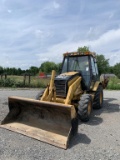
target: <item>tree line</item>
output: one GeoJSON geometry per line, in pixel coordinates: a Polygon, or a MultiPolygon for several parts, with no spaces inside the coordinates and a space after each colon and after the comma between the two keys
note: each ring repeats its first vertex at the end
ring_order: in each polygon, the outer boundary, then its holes
{"type": "Polygon", "coordinates": [[[6,74],[9,75],[25,75],[23,74],[37,75],[41,72],[43,72],[47,74],[51,74],[51,71],[54,70],[58,73],[61,65],[63,63],[59,63],[57,64],[53,62],[45,61],[47,62],[42,63],[40,67],[32,66],[28,69],[24,70],[23,70],[20,68],[14,68],[16,67],[10,68],[9,67],[3,68],[4,67],[0,66],[0,75],[6,74]]]}
{"type": "Polygon", "coordinates": [[[11,75],[18,75],[29,74],[34,75],[38,74],[39,70],[39,68],[34,66],[31,66],[29,69],[23,70],[20,68],[14,68],[16,67],[10,68],[9,67],[3,68],[1,65],[0,68],[0,75],[4,74],[11,75]]]}
{"type": "MultiPolygon", "coordinates": [[[[47,74],[51,74],[51,71],[54,70],[55,70],[58,74],[61,67],[62,63],[57,63],[57,64],[53,62],[47,61],[45,62],[43,62],[40,67],[32,66],[28,69],[27,70],[23,70],[20,68],[13,68],[15,67],[11,68],[7,67],[8,68],[2,68],[4,67],[0,66],[0,75],[5,73],[9,75],[21,75],[26,74],[37,75],[41,72],[43,72],[47,74]]],[[[115,74],[119,79],[120,77],[120,63],[115,64],[114,66],[110,66],[109,61],[109,59],[107,59],[103,56],[105,55],[99,54],[101,55],[97,54],[96,57],[98,66],[99,74],[106,73],[110,73],[115,74]]],[[[89,51],[89,48],[85,46],[84,47],[80,47],[78,48],[78,52],[82,52],[89,51]]]]}

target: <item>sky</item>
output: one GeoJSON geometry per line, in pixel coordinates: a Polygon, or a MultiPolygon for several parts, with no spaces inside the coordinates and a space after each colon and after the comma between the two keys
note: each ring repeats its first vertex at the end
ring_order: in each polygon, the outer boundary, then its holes
{"type": "Polygon", "coordinates": [[[12,67],[24,69],[27,69],[32,66],[40,67],[41,63],[47,61],[51,61],[57,63],[61,62],[63,57],[63,53],[68,52],[76,51],[79,47],[88,46],[90,50],[95,52],[98,54],[103,54],[107,60],[109,58],[109,64],[112,66],[120,62],[120,0],[60,0],[0,0],[0,66],[5,67],[12,67]]]}

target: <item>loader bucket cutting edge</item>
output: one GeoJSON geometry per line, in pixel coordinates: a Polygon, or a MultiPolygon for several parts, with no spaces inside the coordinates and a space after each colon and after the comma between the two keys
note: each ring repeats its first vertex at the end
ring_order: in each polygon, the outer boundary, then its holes
{"type": "Polygon", "coordinates": [[[72,127],[71,122],[72,116],[71,118],[72,113],[74,110],[74,106],[70,105],[65,105],[63,104],[50,102],[40,101],[32,99],[17,97],[10,97],[8,98],[9,106],[9,112],[8,114],[2,122],[0,126],[0,127],[5,128],[12,131],[20,133],[29,137],[31,137],[50,144],[66,149],[68,144],[71,131],[72,127]]]}

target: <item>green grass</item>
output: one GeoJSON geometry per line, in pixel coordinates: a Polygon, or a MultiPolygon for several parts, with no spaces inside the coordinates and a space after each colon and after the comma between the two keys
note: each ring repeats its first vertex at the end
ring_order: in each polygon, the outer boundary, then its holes
{"type": "Polygon", "coordinates": [[[31,76],[30,81],[30,85],[29,83],[29,79],[30,78],[26,77],[26,80],[24,84],[24,77],[22,76],[7,76],[7,77],[6,81],[5,79],[0,79],[0,87],[14,87],[12,88],[25,87],[38,88],[42,88],[46,87],[50,80],[49,78],[40,78],[36,76],[31,76]]]}
{"type": "Polygon", "coordinates": [[[31,77],[31,84],[30,82],[31,87],[40,87],[44,88],[49,84],[50,78],[41,78],[35,77],[31,77]]]}

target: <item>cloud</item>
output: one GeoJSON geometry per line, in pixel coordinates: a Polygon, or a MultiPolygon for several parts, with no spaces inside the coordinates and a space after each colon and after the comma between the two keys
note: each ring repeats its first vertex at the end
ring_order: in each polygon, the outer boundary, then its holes
{"type": "Polygon", "coordinates": [[[97,39],[89,41],[87,40],[81,41],[83,40],[76,42],[69,41],[65,41],[61,43],[60,43],[49,48],[48,52],[47,52],[43,54],[37,54],[37,55],[39,58],[39,60],[43,59],[41,58],[47,56],[49,60],[51,60],[55,59],[57,61],[55,62],[60,62],[61,59],[62,61],[62,53],[66,52],[75,51],[76,51],[78,47],[87,46],[89,46],[92,51],[96,51],[97,54],[104,54],[106,58],[110,59],[110,64],[113,65],[118,62],[120,62],[120,51],[115,51],[115,48],[119,45],[120,37],[120,29],[116,29],[118,30],[111,30],[104,33],[97,39]],[[114,54],[113,52],[114,49],[114,54]]]}
{"type": "Polygon", "coordinates": [[[46,3],[44,7],[42,8],[42,12],[43,16],[49,16],[47,15],[51,16],[54,16],[55,12],[57,12],[58,11],[60,7],[60,3],[59,3],[56,1],[49,1],[49,3],[46,3]]]}
{"type": "Polygon", "coordinates": [[[54,8],[56,9],[60,8],[60,4],[55,1],[53,3],[54,8]]]}
{"type": "Polygon", "coordinates": [[[0,65],[4,67],[16,67],[27,68],[34,65],[38,66],[46,60],[53,61],[57,63],[62,61],[62,53],[69,51],[76,51],[78,47],[86,45],[89,46],[92,51],[95,51],[100,54],[104,54],[106,58],[110,58],[110,64],[113,65],[118,62],[120,62],[119,44],[120,38],[120,22],[119,18],[120,12],[119,8],[120,2],[118,1],[115,3],[109,0],[103,1],[98,1],[94,0],[85,2],[84,0],[78,1],[68,0],[64,1],[64,0],[59,1],[55,0],[50,1],[36,0],[37,1],[29,0],[2,0],[0,3],[0,51],[1,55],[0,60],[0,65]]]}
{"type": "Polygon", "coordinates": [[[8,8],[7,12],[10,13],[13,11],[9,9],[8,8]]]}
{"type": "Polygon", "coordinates": [[[112,19],[114,15],[113,11],[112,13],[109,14],[109,19],[112,19]]]}

